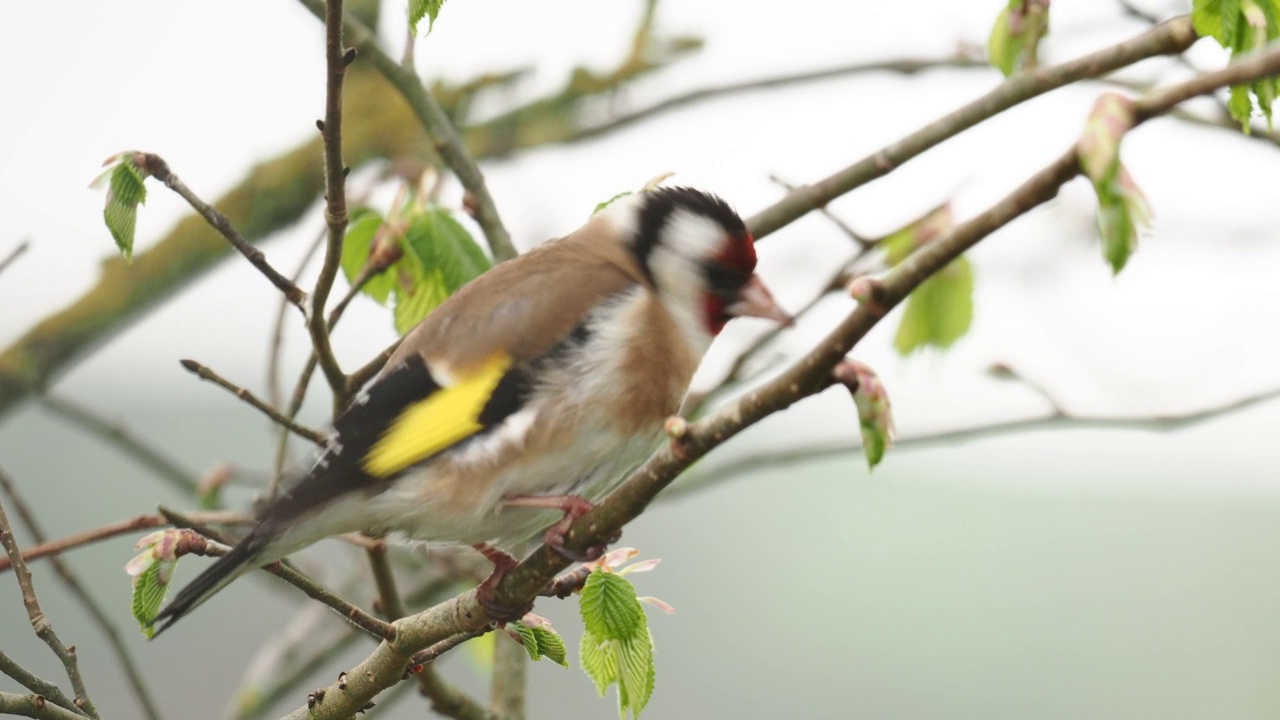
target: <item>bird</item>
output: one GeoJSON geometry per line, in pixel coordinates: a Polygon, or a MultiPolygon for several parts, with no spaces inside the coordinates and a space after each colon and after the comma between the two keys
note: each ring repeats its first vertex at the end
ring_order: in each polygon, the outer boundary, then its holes
{"type": "Polygon", "coordinates": [[[517,548],[545,529],[547,545],[577,560],[562,544],[569,523],[588,510],[661,445],[665,420],[676,414],[702,356],[730,319],[750,315],[786,325],[792,322],[757,274],[754,239],[739,214],[721,197],[692,187],[650,188],[613,201],[574,232],[498,264],[458,290],[407,333],[374,382],[332,425],[329,442],[308,474],[260,510],[255,528],[187,585],[156,615],[157,636],[246,571],[278,560],[324,538],[352,532],[399,535],[411,541],[473,545],[494,563],[494,573],[480,586],[482,602],[516,561],[504,548],[517,548]]]}

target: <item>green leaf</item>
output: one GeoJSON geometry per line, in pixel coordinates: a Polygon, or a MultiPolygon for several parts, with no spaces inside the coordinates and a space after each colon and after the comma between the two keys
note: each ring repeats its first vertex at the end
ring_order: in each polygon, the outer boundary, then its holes
{"type": "Polygon", "coordinates": [[[1120,164],[1112,175],[1093,185],[1099,201],[1098,216],[1098,228],[1102,240],[1104,257],[1111,266],[1114,274],[1118,274],[1124,267],[1137,245],[1140,229],[1150,223],[1151,211],[1145,196],[1124,167],[1120,164]]]}
{"type": "Polygon", "coordinates": [[[424,16],[429,18],[428,32],[429,35],[445,0],[409,0],[409,22],[412,35],[416,38],[418,33],[418,24],[424,16]]]}
{"type": "Polygon", "coordinates": [[[1242,0],[1194,0],[1192,11],[1193,26],[1198,35],[1212,37],[1225,49],[1231,49],[1237,42],[1242,30],[1243,15],[1242,10],[1242,0]]]}
{"type": "Polygon", "coordinates": [[[568,668],[566,647],[561,636],[548,625],[532,627],[520,621],[508,623],[507,629],[516,633],[520,639],[531,659],[535,661],[545,657],[563,666],[568,668]]]}
{"type": "Polygon", "coordinates": [[[394,315],[396,330],[403,335],[459,288],[489,268],[490,262],[468,231],[444,210],[433,209],[424,211],[413,217],[403,239],[405,257],[387,272],[395,272],[396,301],[394,315]]]}
{"type": "Polygon", "coordinates": [[[633,585],[620,575],[596,569],[588,577],[581,592],[580,609],[587,631],[605,639],[629,639],[647,628],[646,618],[633,585]]]}
{"type": "Polygon", "coordinates": [[[618,193],[604,201],[597,204],[591,214],[593,216],[609,206],[619,199],[633,194],[632,191],[625,191],[618,193]]]}
{"type": "MultiPolygon", "coordinates": [[[[1280,38],[1280,0],[1194,0],[1192,16],[1194,26],[1198,34],[1213,37],[1222,47],[1230,52],[1232,61],[1247,52],[1263,47],[1280,38]]],[[[1256,101],[1258,110],[1267,120],[1269,130],[1272,126],[1272,106],[1280,90],[1280,79],[1266,78],[1250,84],[1231,87],[1228,109],[1233,118],[1240,122],[1245,133],[1250,131],[1249,124],[1256,101]]]]}
{"type": "Polygon", "coordinates": [[[616,655],[610,646],[606,651],[606,645],[613,642],[598,637],[589,631],[585,631],[580,644],[580,661],[583,669],[586,673],[595,683],[600,696],[604,697],[607,691],[608,686],[618,681],[618,673],[616,655]]]}
{"type": "Polygon", "coordinates": [[[645,615],[631,583],[619,575],[597,568],[588,577],[581,593],[579,605],[586,629],[580,647],[582,668],[594,682],[602,697],[610,684],[618,683],[620,712],[623,718],[629,709],[637,718],[651,696],[655,675],[652,638],[649,632],[645,615]]]}
{"type": "Polygon", "coordinates": [[[138,621],[142,632],[150,640],[154,635],[154,622],[166,595],[168,587],[164,564],[159,561],[147,567],[143,572],[136,576],[133,584],[131,609],[133,615],[138,621]]]}
{"type": "Polygon", "coordinates": [[[613,645],[618,658],[620,715],[624,716],[629,707],[637,719],[651,697],[655,680],[655,667],[653,657],[653,644],[651,635],[647,632],[624,641],[614,640],[613,645]]]}
{"type": "Polygon", "coordinates": [[[989,37],[987,47],[989,62],[1007,77],[1022,69],[1037,65],[1038,44],[1048,32],[1048,0],[1009,0],[1008,4],[998,15],[989,37]]]}
{"type": "Polygon", "coordinates": [[[104,210],[104,220],[117,246],[126,260],[131,260],[135,231],[138,205],[145,203],[146,193],[143,175],[133,162],[133,153],[122,154],[110,174],[110,183],[104,210]]]}
{"type": "MultiPolygon", "coordinates": [[[[382,217],[374,211],[367,210],[354,215],[345,235],[341,259],[341,266],[348,282],[353,284],[369,259],[373,240],[384,223],[382,217]]],[[[368,279],[362,288],[362,292],[384,306],[395,285],[395,274],[392,269],[388,269],[368,279]]]]}
{"type": "Polygon", "coordinates": [[[960,257],[917,287],[909,297],[894,342],[895,349],[903,356],[930,346],[940,349],[948,348],[969,330],[973,315],[973,273],[968,258],[960,257]]]}

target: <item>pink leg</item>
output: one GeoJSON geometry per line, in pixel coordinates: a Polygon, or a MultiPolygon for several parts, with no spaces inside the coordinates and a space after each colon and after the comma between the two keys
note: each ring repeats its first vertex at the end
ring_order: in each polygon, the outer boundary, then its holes
{"type": "MultiPolygon", "coordinates": [[[[565,547],[566,536],[573,522],[595,508],[594,504],[578,495],[552,496],[526,496],[522,495],[503,499],[503,505],[517,507],[555,509],[563,511],[564,516],[547,530],[544,536],[544,542],[547,546],[568,559],[579,562],[586,562],[597,558],[604,554],[608,544],[593,546],[581,553],[565,547]]],[[[610,538],[609,542],[616,542],[621,533],[610,538]]]]}

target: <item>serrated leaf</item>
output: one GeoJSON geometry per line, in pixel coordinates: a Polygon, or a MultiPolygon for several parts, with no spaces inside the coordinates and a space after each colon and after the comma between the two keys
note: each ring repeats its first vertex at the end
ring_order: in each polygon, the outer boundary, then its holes
{"type": "Polygon", "coordinates": [[[629,639],[646,628],[646,620],[633,585],[626,579],[616,574],[597,569],[588,576],[581,593],[580,610],[587,630],[603,639],[629,639]]]}
{"type": "Polygon", "coordinates": [[[1243,21],[1242,0],[1194,0],[1192,11],[1193,26],[1198,35],[1213,37],[1225,49],[1231,49],[1237,42],[1242,30],[1241,25],[1243,21]]]}
{"type": "MultiPolygon", "coordinates": [[[[1213,37],[1225,49],[1229,51],[1232,61],[1251,50],[1263,47],[1280,38],[1280,3],[1275,0],[1194,0],[1193,5],[1193,24],[1198,34],[1213,37]]],[[[1269,130],[1272,126],[1272,107],[1276,98],[1280,93],[1280,82],[1275,78],[1265,78],[1250,84],[1231,87],[1227,108],[1232,117],[1241,123],[1243,131],[1248,134],[1255,100],[1259,111],[1267,120],[1269,130]]]]}
{"type": "Polygon", "coordinates": [[[429,23],[427,34],[429,35],[445,0],[409,0],[409,22],[412,35],[416,38],[418,33],[418,24],[424,17],[428,17],[429,23]]]}
{"type": "Polygon", "coordinates": [[[606,200],[601,202],[596,205],[591,214],[593,216],[609,206],[619,199],[633,194],[632,191],[624,191],[614,195],[606,200]]]}
{"type": "Polygon", "coordinates": [[[507,628],[517,634],[531,659],[535,661],[545,657],[562,666],[568,667],[566,647],[561,636],[548,626],[531,627],[522,622],[517,622],[508,623],[507,628]]]}
{"type": "Polygon", "coordinates": [[[396,332],[402,335],[408,332],[426,317],[428,313],[443,302],[448,296],[444,289],[443,279],[438,271],[428,272],[412,261],[401,260],[393,271],[397,273],[399,277],[395,292],[395,302],[393,310],[393,319],[396,332]]]}
{"type": "Polygon", "coordinates": [[[133,585],[131,608],[133,616],[138,620],[141,631],[150,640],[154,635],[154,622],[166,595],[168,587],[166,574],[162,562],[158,562],[151,565],[135,577],[133,585]]]}
{"type": "MultiPolygon", "coordinates": [[[[349,283],[354,283],[368,261],[372,248],[373,240],[384,223],[382,217],[374,211],[368,210],[354,214],[344,238],[341,260],[341,267],[349,283]]],[[[386,270],[368,279],[360,290],[378,303],[384,305],[395,286],[395,273],[391,267],[386,270]]]]}
{"type": "Polygon", "coordinates": [[[973,315],[973,270],[967,258],[961,257],[925,281],[910,294],[894,341],[895,348],[903,356],[930,346],[940,349],[947,348],[969,331],[973,315]]]}
{"type": "Polygon", "coordinates": [[[143,176],[133,162],[133,153],[127,153],[120,156],[119,161],[111,171],[109,187],[104,212],[104,220],[117,246],[126,260],[131,260],[134,240],[138,205],[145,203],[146,193],[143,176]]]}
{"type": "Polygon", "coordinates": [[[600,638],[589,631],[584,631],[580,645],[580,662],[584,671],[594,682],[601,697],[605,696],[608,686],[616,682],[618,678],[616,655],[606,645],[614,642],[600,638]]]}
{"type": "Polygon", "coordinates": [[[425,210],[412,218],[403,240],[406,256],[393,268],[396,298],[394,318],[397,331],[403,335],[459,288],[489,268],[490,262],[468,231],[442,209],[425,210]]]}
{"type": "Polygon", "coordinates": [[[612,642],[618,657],[620,716],[624,717],[628,708],[637,719],[652,695],[655,678],[652,637],[647,630],[627,640],[616,640],[612,642]]]}

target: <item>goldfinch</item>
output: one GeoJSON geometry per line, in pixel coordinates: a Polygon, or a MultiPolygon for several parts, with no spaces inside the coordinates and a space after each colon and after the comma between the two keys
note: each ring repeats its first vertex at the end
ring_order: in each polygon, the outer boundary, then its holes
{"type": "Polygon", "coordinates": [[[243,573],[330,536],[357,531],[402,535],[411,540],[474,544],[496,563],[490,589],[507,566],[491,548],[515,548],[549,526],[547,541],[555,547],[570,522],[639,465],[662,442],[664,421],[677,410],[700,359],[730,318],[751,315],[785,323],[790,320],[757,276],[753,240],[740,216],[721,198],[692,188],[652,188],[616,201],[574,232],[497,266],[459,290],[410,332],[365,395],[335,421],[329,446],[306,477],[263,509],[257,525],[243,540],[185,587],[157,617],[160,633],[243,573]]]}

